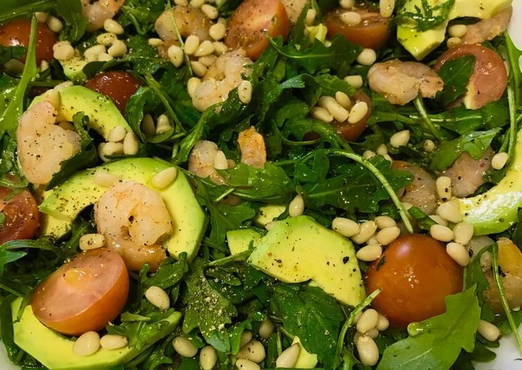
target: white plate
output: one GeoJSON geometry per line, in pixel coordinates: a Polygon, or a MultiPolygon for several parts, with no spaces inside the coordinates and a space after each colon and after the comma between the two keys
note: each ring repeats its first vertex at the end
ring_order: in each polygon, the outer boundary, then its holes
{"type": "MultiPolygon", "coordinates": [[[[497,354],[495,361],[484,364],[476,364],[476,370],[522,370],[522,357],[517,348],[513,337],[511,336],[500,339],[500,347],[495,351],[497,354]]],[[[514,42],[520,50],[522,47],[522,0],[513,0],[513,6],[514,10],[512,20],[509,31],[514,42]]],[[[3,344],[0,341],[0,370],[19,370],[19,368],[12,365],[9,361],[3,344]]],[[[519,61],[522,70],[522,56],[519,61]]],[[[522,326],[520,329],[522,335],[522,326]]]]}

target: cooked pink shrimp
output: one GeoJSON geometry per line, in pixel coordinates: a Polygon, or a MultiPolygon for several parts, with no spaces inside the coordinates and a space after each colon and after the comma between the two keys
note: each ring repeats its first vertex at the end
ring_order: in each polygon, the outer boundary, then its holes
{"type": "Polygon", "coordinates": [[[433,214],[437,207],[437,197],[435,181],[430,174],[423,169],[407,162],[401,161],[393,161],[393,168],[409,172],[413,176],[413,180],[409,185],[404,188],[404,192],[401,198],[403,202],[409,203],[419,208],[424,212],[429,215],[433,214]]]}
{"type": "Polygon", "coordinates": [[[123,181],[118,183],[104,193],[94,208],[94,216],[98,232],[104,235],[106,246],[115,249],[121,254],[129,268],[133,270],[138,270],[146,263],[154,270],[165,257],[165,251],[161,244],[173,231],[172,219],[168,210],[159,193],[141,184],[130,181],[123,181]]]}
{"type": "Polygon", "coordinates": [[[255,127],[252,126],[248,129],[241,132],[238,138],[238,143],[240,148],[241,156],[241,162],[256,168],[263,168],[266,162],[266,155],[267,157],[265,142],[263,136],[256,131],[255,127]]]}
{"type": "Polygon", "coordinates": [[[502,33],[508,28],[512,14],[512,8],[508,7],[489,19],[485,19],[469,26],[468,24],[466,34],[462,38],[462,42],[465,44],[474,44],[481,43],[485,41],[491,40],[502,33]]]}
{"type": "Polygon", "coordinates": [[[442,90],[444,85],[443,80],[430,67],[418,62],[403,62],[396,59],[385,62],[375,64],[369,69],[368,76],[369,84],[371,89],[383,95],[390,103],[398,105],[404,105],[415,99],[419,94],[425,98],[434,98],[438,92],[442,90]]]}
{"type": "Polygon", "coordinates": [[[103,28],[105,21],[114,17],[126,1],[124,0],[81,0],[84,15],[88,20],[88,30],[93,31],[103,28]]]}
{"type": "Polygon", "coordinates": [[[309,0],[281,0],[282,3],[285,8],[286,11],[289,18],[292,23],[296,23],[302,11],[306,5],[308,1],[309,0]]]}
{"type": "Polygon", "coordinates": [[[487,150],[481,158],[477,159],[472,158],[467,152],[462,153],[453,164],[450,168],[445,171],[444,175],[449,177],[452,181],[452,191],[454,196],[459,197],[465,197],[474,194],[480,186],[484,184],[484,175],[490,167],[492,158],[494,153],[490,147],[487,150]]]}
{"type": "Polygon", "coordinates": [[[212,24],[209,18],[198,8],[187,6],[175,6],[174,8],[165,10],[158,18],[155,23],[155,30],[163,41],[174,41],[178,40],[177,30],[182,37],[187,37],[190,35],[195,35],[201,40],[206,40],[210,39],[209,34],[209,29],[212,24]]]}
{"type": "Polygon", "coordinates": [[[218,146],[214,142],[206,140],[202,140],[195,145],[190,154],[188,164],[188,170],[192,173],[201,178],[208,178],[215,183],[220,184],[224,184],[224,181],[215,168],[215,161],[220,151],[218,146]]]}
{"type": "Polygon", "coordinates": [[[70,158],[80,151],[80,137],[75,131],[64,129],[65,125],[57,125],[57,111],[51,102],[45,100],[31,106],[20,118],[17,130],[17,139],[18,155],[22,170],[25,176],[31,183],[41,185],[49,183],[55,173],[60,171],[62,162],[70,158]]]}

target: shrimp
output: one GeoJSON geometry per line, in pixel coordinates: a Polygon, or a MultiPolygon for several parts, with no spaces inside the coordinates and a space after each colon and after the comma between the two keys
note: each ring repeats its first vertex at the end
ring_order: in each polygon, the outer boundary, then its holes
{"type": "Polygon", "coordinates": [[[512,14],[512,8],[508,7],[489,19],[485,19],[469,26],[468,24],[466,33],[462,39],[463,44],[476,44],[491,40],[502,33],[508,28],[512,14]]]}
{"type": "Polygon", "coordinates": [[[306,5],[308,1],[309,0],[281,0],[281,1],[283,5],[284,6],[289,18],[292,23],[296,23],[302,11],[306,5]]]}
{"type": "Polygon", "coordinates": [[[210,180],[217,184],[224,184],[224,181],[215,168],[215,160],[219,152],[219,147],[213,141],[202,140],[197,143],[192,150],[188,162],[188,170],[192,173],[201,178],[210,178],[210,180]]]}
{"type": "Polygon", "coordinates": [[[172,9],[165,10],[157,19],[155,23],[155,29],[157,33],[163,41],[167,42],[178,41],[178,31],[181,36],[186,38],[190,35],[195,35],[201,40],[210,40],[209,29],[212,24],[209,18],[198,8],[186,6],[177,6],[172,9]]]}
{"type": "Polygon", "coordinates": [[[484,175],[490,167],[492,158],[494,154],[492,149],[489,147],[481,158],[477,159],[472,158],[467,152],[462,153],[453,164],[450,168],[445,171],[444,175],[449,177],[452,181],[452,192],[455,197],[466,197],[475,193],[480,186],[484,184],[484,175]]]}
{"type": "Polygon", "coordinates": [[[30,107],[20,118],[16,134],[17,139],[18,155],[22,170],[28,181],[34,184],[41,185],[49,183],[55,173],[60,171],[62,162],[72,157],[80,151],[80,136],[74,131],[64,128],[66,125],[57,125],[57,118],[58,114],[56,109],[51,102],[44,100],[30,107]]]}
{"type": "Polygon", "coordinates": [[[123,5],[125,2],[125,0],[81,0],[83,11],[84,16],[88,19],[88,31],[94,31],[103,28],[105,21],[114,17],[123,5]]]}
{"type": "Polygon", "coordinates": [[[166,256],[165,250],[160,243],[173,233],[173,222],[167,207],[158,193],[144,185],[131,181],[121,181],[105,192],[94,207],[94,217],[98,232],[105,236],[105,243],[108,248],[112,248],[120,253],[128,266],[132,270],[139,270],[146,262],[152,270],[155,270],[166,256]]]}
{"type": "Polygon", "coordinates": [[[443,89],[444,83],[437,73],[427,66],[421,63],[415,62],[404,62],[396,59],[385,62],[373,64],[368,73],[369,84],[372,90],[382,94],[390,103],[398,105],[404,105],[415,99],[419,94],[425,98],[434,98],[438,92],[443,89]]]}
{"type": "Polygon", "coordinates": [[[265,142],[263,136],[256,131],[255,127],[252,126],[248,129],[241,132],[238,138],[238,143],[240,148],[241,156],[241,162],[256,168],[263,168],[266,162],[266,155],[267,157],[265,142]]]}
{"type": "Polygon", "coordinates": [[[245,67],[253,63],[245,54],[243,50],[234,50],[218,57],[215,63],[209,68],[202,81],[196,88],[192,95],[192,102],[196,109],[203,111],[215,104],[225,101],[228,97],[229,93],[241,83],[242,79],[250,73],[250,69],[245,67]]]}
{"type": "Polygon", "coordinates": [[[423,169],[419,167],[403,161],[394,161],[392,165],[394,169],[402,170],[410,173],[413,177],[413,181],[404,188],[404,192],[401,197],[401,201],[411,204],[421,209],[425,213],[429,215],[433,214],[437,207],[437,197],[435,181],[430,174],[423,169]]]}

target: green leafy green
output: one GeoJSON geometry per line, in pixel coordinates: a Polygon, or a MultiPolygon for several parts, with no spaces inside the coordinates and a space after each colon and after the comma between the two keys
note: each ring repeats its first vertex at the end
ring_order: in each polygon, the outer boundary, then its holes
{"type": "Polygon", "coordinates": [[[133,25],[139,35],[145,35],[153,29],[154,23],[164,9],[166,3],[162,0],[127,0],[122,7],[120,16],[118,18],[118,22],[124,26],[133,25]]]}
{"type": "Polygon", "coordinates": [[[439,76],[444,80],[444,89],[437,95],[437,99],[441,102],[443,106],[447,106],[452,103],[453,103],[467,92],[467,87],[470,77],[473,72],[475,64],[475,56],[466,56],[448,61],[438,71],[439,76]]]}
{"type": "Polygon", "coordinates": [[[0,45],[0,64],[4,64],[12,59],[17,59],[22,58],[25,54],[26,50],[25,47],[19,46],[6,46],[0,45]]]}

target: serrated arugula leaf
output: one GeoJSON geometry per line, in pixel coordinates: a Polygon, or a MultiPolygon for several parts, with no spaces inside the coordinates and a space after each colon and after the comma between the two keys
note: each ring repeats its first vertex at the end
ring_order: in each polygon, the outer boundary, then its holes
{"type": "Polygon", "coordinates": [[[120,11],[120,15],[117,20],[123,26],[133,25],[139,35],[144,35],[149,31],[153,30],[154,26],[154,23],[164,9],[165,5],[165,0],[126,0],[120,11]]]}
{"type": "Polygon", "coordinates": [[[468,352],[473,352],[475,345],[475,335],[480,319],[480,310],[474,286],[461,293],[446,297],[446,312],[442,314],[418,323],[410,324],[409,331],[416,330],[418,334],[399,341],[386,348],[377,369],[382,370],[420,369],[443,370],[448,370],[456,360],[462,349],[468,352]]]}
{"type": "Polygon", "coordinates": [[[444,89],[438,93],[437,98],[443,106],[447,106],[453,103],[467,92],[467,87],[470,77],[474,70],[475,62],[475,56],[465,56],[463,57],[447,61],[438,72],[439,76],[444,80],[444,89]]]}

